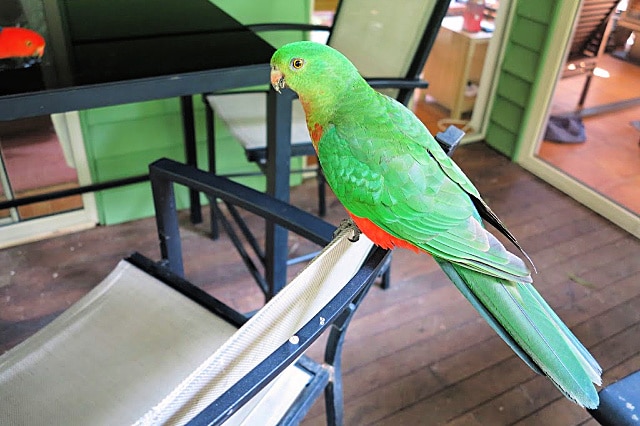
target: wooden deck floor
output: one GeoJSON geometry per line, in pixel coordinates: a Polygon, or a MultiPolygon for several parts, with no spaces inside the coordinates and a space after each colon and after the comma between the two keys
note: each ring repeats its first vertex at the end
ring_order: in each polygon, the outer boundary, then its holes
{"type": "MultiPolygon", "coordinates": [[[[394,254],[391,289],[373,288],[356,316],[348,333],[343,360],[347,425],[432,425],[436,424],[475,425],[537,424],[564,425],[596,424],[585,411],[563,398],[548,380],[531,372],[479,317],[429,257],[400,250],[394,254]]],[[[454,157],[533,258],[540,272],[534,278],[539,291],[603,365],[605,385],[640,367],[640,241],[633,237],[536,178],[482,144],[461,147],[454,157]]],[[[160,256],[152,218],[115,226],[103,227],[0,251],[0,353],[12,347],[56,317],[102,279],[122,257],[135,250],[156,259],[160,256]]],[[[187,274],[190,279],[237,308],[249,311],[262,303],[261,296],[230,249],[226,238],[213,242],[204,237],[204,228],[188,225],[184,219],[183,244],[188,257],[187,274]]],[[[314,210],[313,182],[308,182],[293,191],[293,203],[314,210]]],[[[317,403],[303,424],[315,425],[324,424],[323,406],[317,403]]],[[[336,223],[345,216],[342,207],[331,197],[328,219],[336,223]]],[[[292,251],[305,250],[305,243],[291,237],[292,251]]]]}

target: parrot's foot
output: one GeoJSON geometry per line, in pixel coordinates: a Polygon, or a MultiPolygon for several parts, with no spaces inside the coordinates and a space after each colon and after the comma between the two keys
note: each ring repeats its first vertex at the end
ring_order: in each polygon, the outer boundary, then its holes
{"type": "Polygon", "coordinates": [[[352,242],[357,242],[359,239],[362,233],[358,227],[351,218],[343,219],[338,227],[334,233],[334,238],[343,232],[350,230],[354,231],[353,232],[353,236],[347,239],[352,242]]]}

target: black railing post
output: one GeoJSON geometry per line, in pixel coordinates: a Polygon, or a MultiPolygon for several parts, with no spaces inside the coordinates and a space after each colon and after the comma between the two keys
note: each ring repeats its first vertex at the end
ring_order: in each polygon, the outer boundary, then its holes
{"type": "MultiPolygon", "coordinates": [[[[185,156],[186,164],[197,167],[197,154],[196,143],[195,126],[192,96],[181,96],[180,100],[182,119],[183,132],[185,148],[185,156]]],[[[199,194],[197,191],[191,190],[189,191],[191,215],[191,222],[195,224],[202,222],[202,215],[199,194]]]]}
{"type": "Polygon", "coordinates": [[[152,191],[154,203],[157,228],[160,243],[161,255],[162,261],[170,271],[179,276],[184,277],[184,270],[177,209],[173,183],[155,169],[154,164],[149,166],[152,191]]]}
{"type": "MultiPolygon", "coordinates": [[[[267,193],[277,199],[289,203],[289,195],[290,163],[291,153],[291,120],[293,92],[287,90],[281,95],[270,89],[267,96],[267,193]]],[[[266,226],[266,244],[268,256],[265,260],[265,275],[270,287],[268,294],[274,295],[286,284],[287,262],[287,242],[288,234],[286,229],[268,222],[266,226]]]]}

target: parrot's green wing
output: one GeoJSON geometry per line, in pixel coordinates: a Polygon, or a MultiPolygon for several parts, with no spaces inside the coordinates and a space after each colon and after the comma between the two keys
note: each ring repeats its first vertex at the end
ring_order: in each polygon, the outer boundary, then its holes
{"type": "Polygon", "coordinates": [[[511,241],[526,258],[535,270],[535,266],[530,258],[514,236],[485,202],[477,189],[455,162],[443,151],[437,142],[432,136],[410,111],[393,99],[387,98],[384,103],[392,122],[396,123],[398,131],[402,133],[412,142],[424,147],[427,151],[438,164],[447,177],[457,184],[469,197],[480,216],[492,225],[511,241]]]}
{"type": "Polygon", "coordinates": [[[342,106],[351,112],[339,114],[342,120],[324,128],[318,154],[327,180],[339,199],[352,214],[370,219],[392,236],[405,240],[426,251],[447,260],[487,274],[511,280],[531,281],[529,272],[520,258],[507,251],[501,243],[482,226],[480,217],[468,192],[479,195],[463,173],[451,162],[417,118],[400,104],[383,95],[377,94],[372,102],[366,102],[373,107],[359,113],[358,108],[350,108],[351,99],[342,106]],[[432,155],[432,151],[443,155],[446,160],[442,163],[432,155]],[[370,123],[363,127],[362,122],[370,123]]]}

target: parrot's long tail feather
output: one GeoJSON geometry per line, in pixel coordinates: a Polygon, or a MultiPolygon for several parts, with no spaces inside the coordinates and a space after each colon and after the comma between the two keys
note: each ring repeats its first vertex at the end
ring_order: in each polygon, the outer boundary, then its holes
{"type": "Polygon", "coordinates": [[[532,297],[536,298],[542,307],[546,309],[549,316],[555,320],[555,324],[560,328],[564,336],[569,340],[568,344],[573,346],[582,355],[577,357],[583,364],[585,369],[590,375],[592,382],[600,386],[602,382],[601,375],[603,370],[595,359],[576,337],[567,327],[536,290],[530,284],[524,287],[528,290],[532,297]]]}
{"type": "Polygon", "coordinates": [[[545,374],[568,398],[587,408],[597,408],[599,401],[598,394],[593,384],[601,385],[601,368],[592,356],[547,304],[531,284],[513,282],[497,278],[474,271],[435,257],[444,271],[463,294],[510,347],[536,372],[545,374]]]}

